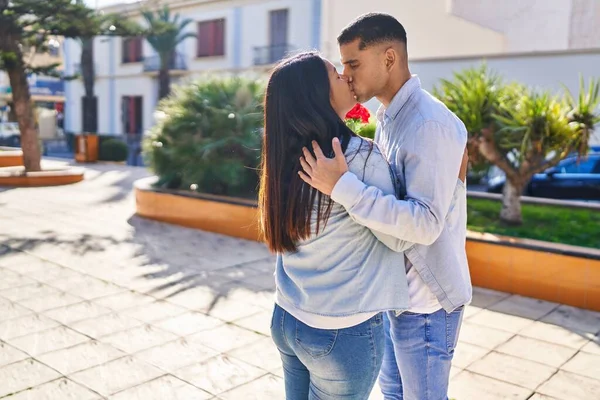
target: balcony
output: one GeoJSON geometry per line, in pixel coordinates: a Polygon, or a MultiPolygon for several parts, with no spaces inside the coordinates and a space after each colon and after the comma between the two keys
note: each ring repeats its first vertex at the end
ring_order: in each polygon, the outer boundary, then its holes
{"type": "Polygon", "coordinates": [[[273,45],[261,47],[254,47],[254,65],[258,66],[265,65],[273,64],[283,59],[293,49],[291,45],[287,44],[280,45],[273,45]]]}
{"type": "MultiPolygon", "coordinates": [[[[185,59],[183,55],[179,53],[175,53],[169,63],[168,68],[171,73],[177,74],[177,73],[181,74],[188,70],[187,64],[185,59]]],[[[146,73],[157,74],[161,67],[161,61],[159,55],[154,55],[152,56],[144,57],[143,64],[143,71],[146,73]]]]}

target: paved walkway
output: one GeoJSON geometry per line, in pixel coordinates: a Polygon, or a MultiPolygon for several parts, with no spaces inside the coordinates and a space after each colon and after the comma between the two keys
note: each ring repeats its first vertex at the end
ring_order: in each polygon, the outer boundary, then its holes
{"type": "MultiPolygon", "coordinates": [[[[65,187],[0,190],[0,398],[13,400],[162,399],[284,399],[282,373],[279,357],[268,335],[272,302],[272,256],[260,244],[154,222],[135,217],[131,187],[133,181],[148,174],[144,169],[98,165],[88,169],[85,182],[65,187]]],[[[491,291],[478,289],[466,315],[452,373],[451,396],[459,400],[512,399],[594,399],[600,392],[600,313],[491,291]]],[[[376,387],[371,399],[382,399],[376,387]]]]}

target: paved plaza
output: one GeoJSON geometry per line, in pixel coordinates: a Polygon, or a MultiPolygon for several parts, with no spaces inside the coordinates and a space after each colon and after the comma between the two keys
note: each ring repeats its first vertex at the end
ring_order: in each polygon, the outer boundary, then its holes
{"type": "MultiPolygon", "coordinates": [[[[268,334],[273,303],[273,258],[262,244],[146,220],[135,216],[132,182],[149,174],[142,168],[108,165],[86,166],[86,181],[66,187],[0,189],[0,400],[110,400],[284,399],[282,372],[279,356],[268,334]]],[[[476,289],[472,305],[467,308],[453,367],[450,394],[455,400],[528,399],[587,400],[600,398],[600,313],[484,289],[476,289]]],[[[377,386],[370,399],[383,399],[377,386]]]]}

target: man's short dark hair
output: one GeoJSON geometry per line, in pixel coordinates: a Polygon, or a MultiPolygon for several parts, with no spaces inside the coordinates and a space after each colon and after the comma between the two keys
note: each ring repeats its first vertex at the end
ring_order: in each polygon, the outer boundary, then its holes
{"type": "Polygon", "coordinates": [[[406,31],[400,22],[391,15],[383,13],[368,13],[360,16],[343,29],[337,39],[339,45],[349,44],[359,38],[360,42],[359,47],[362,50],[371,45],[389,41],[399,41],[406,45],[407,41],[406,31]]]}

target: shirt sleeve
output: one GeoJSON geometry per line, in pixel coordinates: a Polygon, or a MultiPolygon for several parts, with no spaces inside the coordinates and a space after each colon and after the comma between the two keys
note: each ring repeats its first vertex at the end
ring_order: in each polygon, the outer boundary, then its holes
{"type": "Polygon", "coordinates": [[[414,133],[404,151],[403,160],[396,160],[399,165],[403,164],[406,186],[406,198],[401,200],[392,194],[385,194],[379,188],[367,185],[350,172],[345,173],[334,187],[331,198],[345,208],[354,220],[372,230],[404,240],[425,245],[432,245],[442,232],[445,218],[451,204],[466,143],[466,133],[449,127],[436,121],[429,121],[422,124],[414,133]]]}

